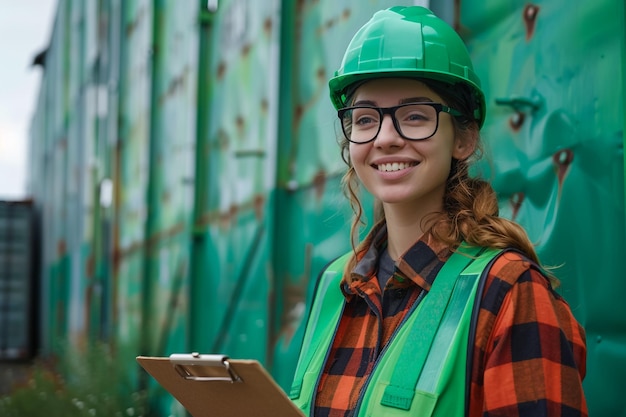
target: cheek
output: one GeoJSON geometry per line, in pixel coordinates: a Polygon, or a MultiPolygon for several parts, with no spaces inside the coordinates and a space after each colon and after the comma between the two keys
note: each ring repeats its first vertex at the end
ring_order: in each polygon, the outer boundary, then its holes
{"type": "Polygon", "coordinates": [[[351,164],[355,171],[358,177],[361,178],[366,174],[368,166],[367,162],[367,158],[369,146],[366,144],[350,144],[349,149],[349,153],[351,164]]]}
{"type": "Polygon", "coordinates": [[[353,165],[357,164],[362,163],[367,153],[367,148],[368,148],[367,144],[358,144],[350,143],[348,150],[349,152],[350,160],[352,161],[353,165]]]}

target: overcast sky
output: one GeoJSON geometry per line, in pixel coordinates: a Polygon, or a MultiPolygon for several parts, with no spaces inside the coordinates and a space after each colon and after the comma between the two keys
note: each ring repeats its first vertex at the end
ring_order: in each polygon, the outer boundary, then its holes
{"type": "Polygon", "coordinates": [[[40,67],[31,67],[32,59],[45,48],[50,40],[57,0],[0,0],[0,200],[15,200],[27,197],[25,186],[27,171],[26,160],[30,120],[33,115],[42,72],[40,67]]]}

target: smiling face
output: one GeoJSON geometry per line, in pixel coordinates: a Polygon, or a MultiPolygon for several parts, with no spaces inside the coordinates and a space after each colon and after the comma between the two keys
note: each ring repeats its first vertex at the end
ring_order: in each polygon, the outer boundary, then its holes
{"type": "MultiPolygon", "coordinates": [[[[466,141],[456,138],[453,120],[449,114],[442,112],[439,116],[439,124],[436,133],[428,139],[413,141],[403,139],[395,127],[390,116],[385,114],[377,137],[372,142],[361,144],[350,143],[349,148],[350,159],[357,175],[366,189],[382,202],[386,212],[388,207],[401,205],[414,208],[421,213],[440,211],[442,207],[446,181],[450,173],[452,158],[465,159],[472,153],[473,149],[466,141]]],[[[359,87],[354,94],[353,106],[366,105],[381,107],[390,107],[409,102],[431,102],[448,104],[425,84],[416,80],[393,78],[385,78],[369,81],[359,87]]]]}

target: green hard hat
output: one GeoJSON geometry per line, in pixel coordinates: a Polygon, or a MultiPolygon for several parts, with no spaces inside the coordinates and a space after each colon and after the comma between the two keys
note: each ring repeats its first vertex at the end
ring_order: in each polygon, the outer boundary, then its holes
{"type": "Polygon", "coordinates": [[[336,109],[345,107],[355,83],[374,78],[393,77],[431,79],[453,85],[459,83],[465,84],[471,92],[471,106],[474,112],[473,116],[481,127],[485,118],[485,99],[465,44],[456,31],[426,8],[415,6],[406,7],[399,6],[376,12],[373,16],[355,35],[348,46],[341,65],[329,82],[331,100],[336,109]]]}

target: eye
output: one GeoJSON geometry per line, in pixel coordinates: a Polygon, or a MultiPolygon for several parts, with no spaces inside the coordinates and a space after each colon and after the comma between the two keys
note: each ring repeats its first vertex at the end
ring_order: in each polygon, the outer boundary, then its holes
{"type": "Polygon", "coordinates": [[[413,112],[409,114],[402,120],[411,121],[415,121],[420,122],[418,121],[428,120],[428,117],[425,115],[421,113],[417,112],[413,112]]]}
{"type": "Polygon", "coordinates": [[[376,124],[377,122],[373,117],[369,116],[361,116],[354,121],[354,124],[360,126],[365,126],[373,124],[376,124]]]}
{"type": "Polygon", "coordinates": [[[361,128],[365,128],[374,127],[378,125],[379,121],[379,113],[372,109],[354,109],[352,115],[352,122],[354,126],[361,128]]]}
{"type": "Polygon", "coordinates": [[[433,108],[429,106],[419,105],[412,105],[398,109],[397,113],[397,117],[401,123],[415,125],[422,124],[429,121],[433,120],[433,108]]]}

